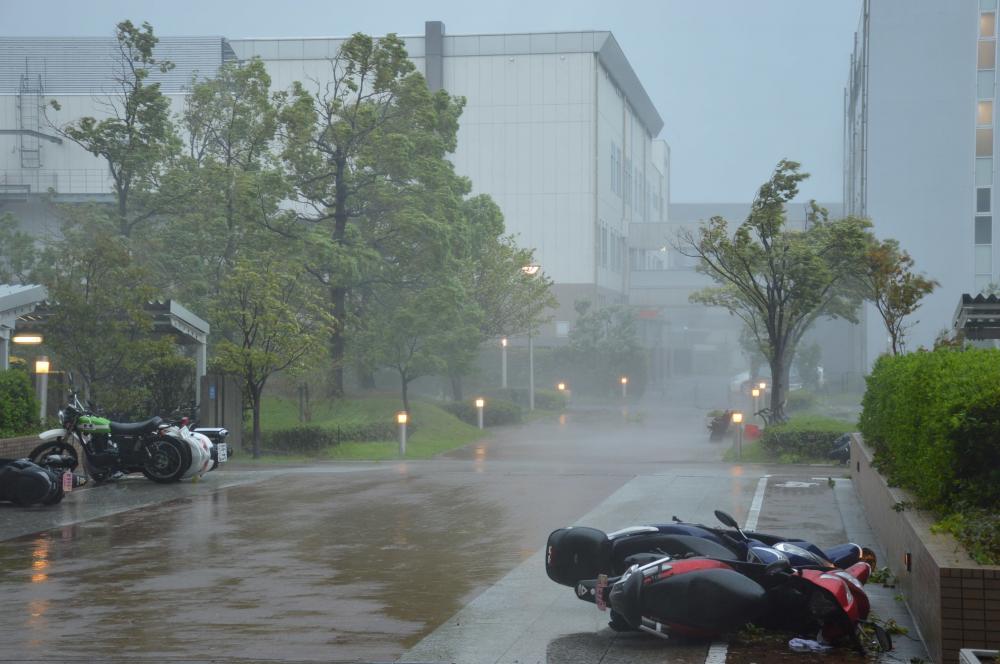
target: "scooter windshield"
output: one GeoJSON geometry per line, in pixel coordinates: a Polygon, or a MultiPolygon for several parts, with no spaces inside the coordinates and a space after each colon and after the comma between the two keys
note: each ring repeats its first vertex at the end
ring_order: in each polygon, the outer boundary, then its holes
{"type": "Polygon", "coordinates": [[[809,565],[816,565],[822,567],[830,568],[835,567],[830,561],[806,549],[787,542],[780,542],[775,544],[773,548],[789,556],[794,566],[809,565]]]}

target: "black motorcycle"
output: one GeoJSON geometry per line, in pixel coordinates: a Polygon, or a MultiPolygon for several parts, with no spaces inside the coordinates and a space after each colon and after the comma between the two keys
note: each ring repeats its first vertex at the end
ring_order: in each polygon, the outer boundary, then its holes
{"type": "Polygon", "coordinates": [[[38,465],[60,471],[74,471],[78,464],[78,448],[83,454],[83,465],[89,475],[97,482],[110,480],[135,472],[140,472],[153,482],[166,483],[179,481],[192,465],[192,449],[177,427],[171,426],[158,416],[141,422],[119,423],[96,415],[83,405],[75,391],[71,391],[68,405],[58,413],[62,427],[39,434],[43,441],[30,452],[29,459],[38,465]]]}

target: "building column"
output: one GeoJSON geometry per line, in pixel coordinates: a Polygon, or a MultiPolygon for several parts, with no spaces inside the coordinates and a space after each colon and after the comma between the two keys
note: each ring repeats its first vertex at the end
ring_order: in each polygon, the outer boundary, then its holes
{"type": "Polygon", "coordinates": [[[9,367],[9,335],[10,333],[8,328],[0,328],[0,370],[7,370],[9,367]]]}
{"type": "Polygon", "coordinates": [[[426,21],[425,26],[425,76],[429,90],[435,92],[443,88],[443,40],[445,32],[444,22],[438,21],[426,21]]]}
{"type": "Polygon", "coordinates": [[[207,374],[207,342],[199,342],[196,347],[196,380],[195,385],[196,397],[195,401],[200,407],[201,401],[201,379],[207,374]]]}

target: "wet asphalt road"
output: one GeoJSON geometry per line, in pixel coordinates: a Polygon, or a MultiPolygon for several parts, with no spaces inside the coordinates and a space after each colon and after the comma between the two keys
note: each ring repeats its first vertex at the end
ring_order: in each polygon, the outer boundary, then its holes
{"type": "MultiPolygon", "coordinates": [[[[609,529],[678,516],[711,523],[713,508],[727,509],[743,522],[765,468],[716,463],[724,446],[706,442],[701,413],[649,399],[642,410],[585,411],[496,432],[486,440],[427,462],[328,464],[313,467],[217,471],[198,484],[158,486],[138,478],[74,493],[55,508],[28,510],[0,507],[0,661],[195,661],[626,662],[705,662],[706,644],[666,644],[642,635],[615,635],[603,625],[607,618],[545,578],[540,551],[551,529],[576,523],[609,529]]],[[[830,486],[809,480],[816,470],[775,470],[794,483],[786,488],[772,478],[760,517],[761,530],[787,528],[826,544],[847,539],[830,486]]]]}

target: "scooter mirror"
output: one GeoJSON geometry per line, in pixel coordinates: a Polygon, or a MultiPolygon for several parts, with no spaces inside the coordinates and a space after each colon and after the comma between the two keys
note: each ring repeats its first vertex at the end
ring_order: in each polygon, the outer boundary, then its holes
{"type": "Polygon", "coordinates": [[[732,516],[725,512],[720,510],[715,510],[714,513],[717,519],[722,523],[727,526],[732,528],[739,529],[738,523],[736,521],[732,516]]]}
{"type": "Polygon", "coordinates": [[[785,559],[780,559],[768,564],[765,569],[765,575],[773,575],[791,570],[791,564],[789,560],[785,559]]]}

